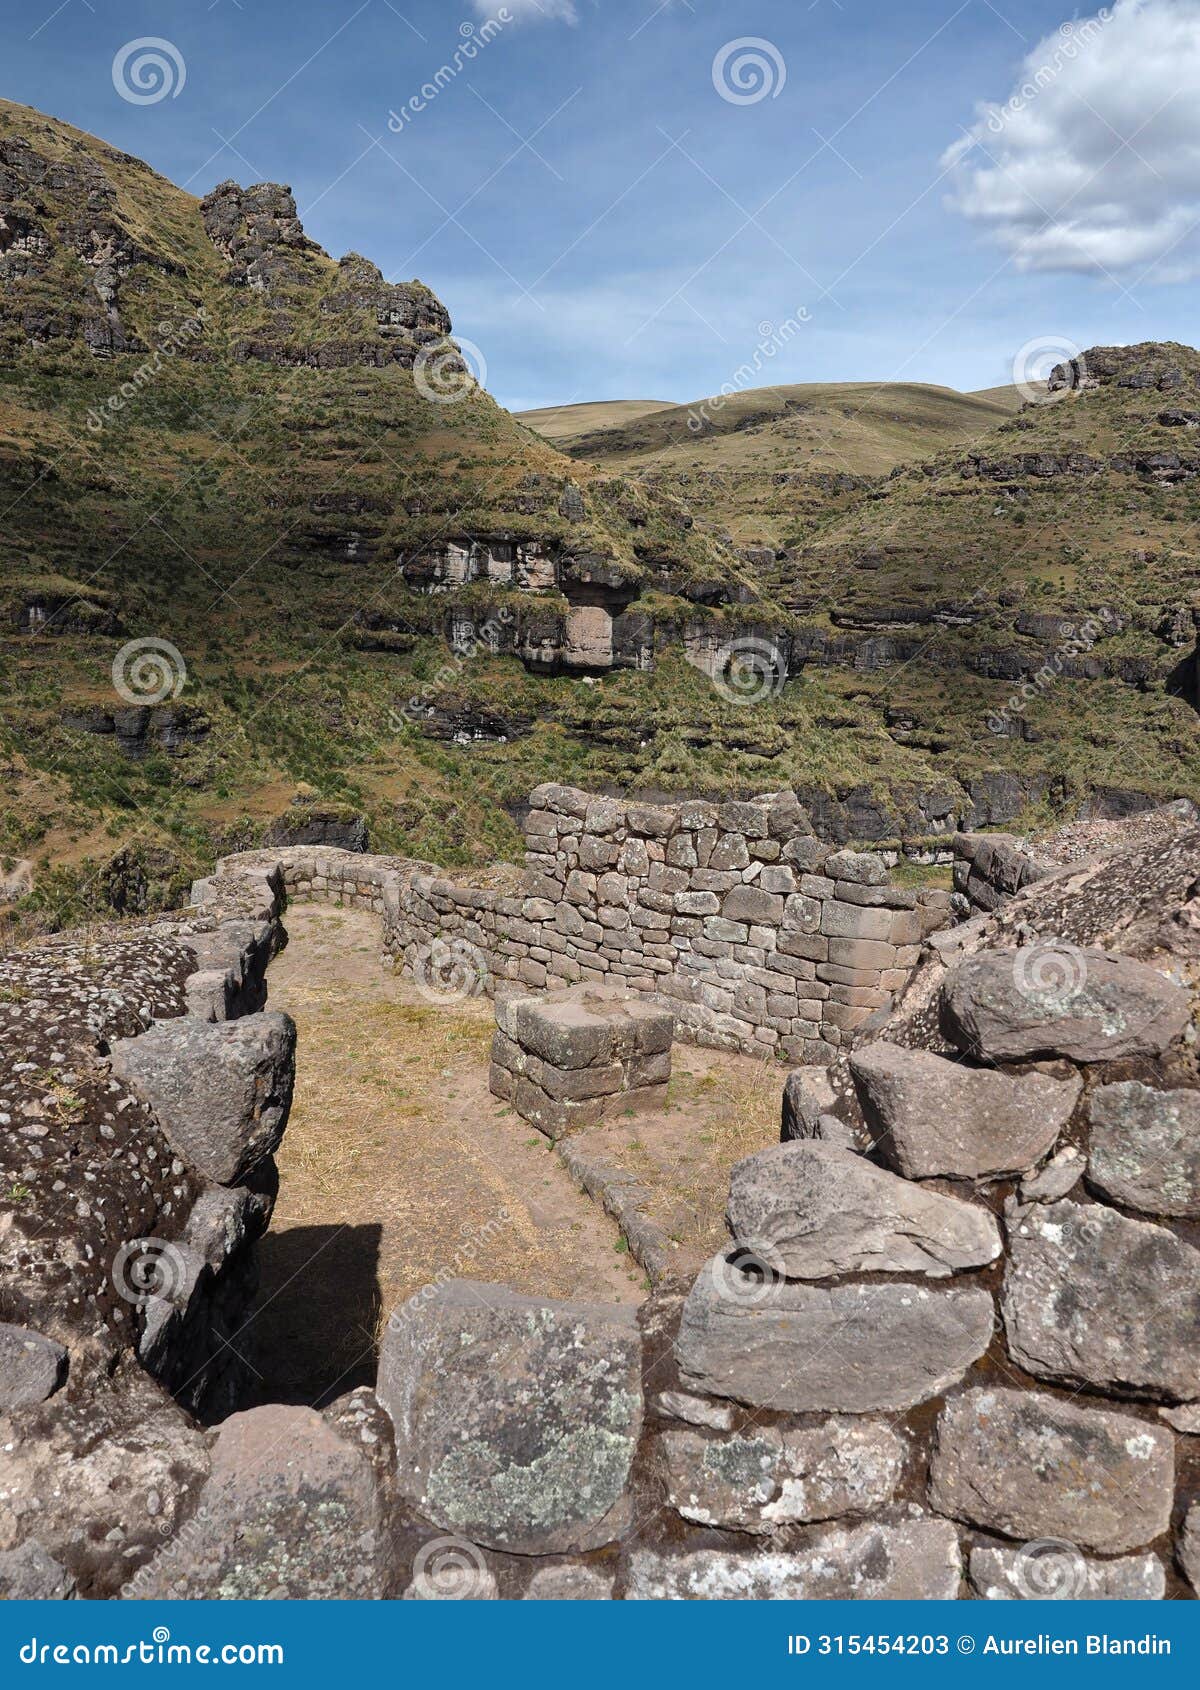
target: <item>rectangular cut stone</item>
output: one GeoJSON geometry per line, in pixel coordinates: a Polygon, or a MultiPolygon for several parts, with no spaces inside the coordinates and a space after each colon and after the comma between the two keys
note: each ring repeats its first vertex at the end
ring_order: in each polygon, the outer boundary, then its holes
{"type": "Polygon", "coordinates": [[[820,1286],[774,1282],[759,1297],[750,1277],[720,1256],[703,1268],[685,1303],[675,1350],[685,1388],[789,1413],[901,1411],[939,1395],[987,1350],[993,1333],[994,1309],[991,1296],[981,1286],[934,1291],[909,1282],[820,1286]]]}
{"type": "Polygon", "coordinates": [[[976,1387],[949,1401],[939,1417],[931,1466],[928,1498],[937,1511],[1018,1540],[1059,1539],[1107,1554],[1135,1549],[1159,1536],[1169,1526],[1174,1492],[1174,1441],[1170,1430],[1133,1416],[1062,1401],[1041,1392],[976,1387]]]}

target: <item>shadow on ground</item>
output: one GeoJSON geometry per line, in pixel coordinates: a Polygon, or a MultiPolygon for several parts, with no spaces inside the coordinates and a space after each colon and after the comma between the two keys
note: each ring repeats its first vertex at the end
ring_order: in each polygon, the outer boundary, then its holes
{"type": "Polygon", "coordinates": [[[358,1386],[375,1382],[381,1297],[378,1275],[381,1227],[374,1223],[361,1225],[298,1226],[267,1234],[259,1243],[260,1292],[247,1329],[249,1359],[260,1375],[255,1394],[262,1401],[301,1403],[320,1408],[358,1386]]]}

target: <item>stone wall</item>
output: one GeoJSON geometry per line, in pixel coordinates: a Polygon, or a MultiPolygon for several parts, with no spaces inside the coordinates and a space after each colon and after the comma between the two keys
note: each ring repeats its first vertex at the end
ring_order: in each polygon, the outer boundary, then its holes
{"type": "MultiPolygon", "coordinates": [[[[270,1155],[282,1129],[291,1066],[284,1018],[263,1012],[263,967],[279,939],[285,882],[274,861],[224,864],[181,915],[34,947],[4,961],[0,1015],[14,1096],[0,1112],[13,1189],[0,1335],[0,1595],[214,1598],[993,1598],[1186,1596],[1200,1584],[1200,1250],[1200,1113],[1195,1031],[1200,1000],[1200,828],[1128,855],[1079,865],[926,948],[894,1014],[855,1043],[832,1111],[789,1082],[788,1140],[734,1166],[729,1187],[730,1240],[690,1285],[665,1283],[637,1310],[562,1303],[457,1281],[431,1284],[389,1315],[376,1382],[318,1412],[276,1403],[228,1414],[208,1436],[179,1402],[191,1385],[175,1363],[208,1364],[226,1342],[228,1309],[213,1291],[266,1222],[270,1155]],[[129,1243],[169,1276],[129,1282],[129,1243]]],[[[310,850],[287,864],[292,887],[396,916],[429,869],[310,850]]],[[[678,838],[626,815],[620,848],[678,838]]]]}
{"type": "Polygon", "coordinates": [[[1000,833],[959,833],[954,836],[954,889],[965,896],[974,910],[993,911],[1024,887],[1036,883],[1061,870],[1059,862],[1034,850],[1021,837],[1000,833]]]}
{"type": "Polygon", "coordinates": [[[489,992],[507,981],[536,989],[605,982],[657,995],[676,1015],[677,1036],[702,1044],[760,1054],[775,1051],[798,1063],[824,1063],[906,983],[924,937],[947,919],[948,894],[895,888],[879,855],[835,849],[812,835],[807,816],[791,792],[720,804],[698,801],[664,807],[623,801],[547,784],[534,791],[525,824],[526,871],[494,871],[476,885],[412,860],[293,848],[239,855],[221,866],[279,867],[289,896],[356,904],[381,913],[385,954],[409,974],[474,974],[489,992]]]}

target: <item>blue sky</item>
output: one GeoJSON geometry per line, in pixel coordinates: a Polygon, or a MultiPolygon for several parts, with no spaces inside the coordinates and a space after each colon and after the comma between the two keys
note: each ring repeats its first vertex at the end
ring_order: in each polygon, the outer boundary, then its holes
{"type": "Polygon", "coordinates": [[[200,195],[221,179],[289,181],[309,232],[334,254],[361,250],[395,280],[418,275],[446,302],[458,331],[482,348],[489,388],[511,408],[598,398],[693,399],[729,383],[774,326],[805,317],[769,363],[769,380],[913,379],[972,389],[1010,380],[1018,348],[1166,338],[1197,342],[1194,221],[1200,196],[1200,0],[1118,0],[1108,22],[1054,0],[552,0],[212,0],[10,0],[0,24],[0,91],[99,134],[200,195]],[[175,93],[141,104],[122,96],[113,61],[125,45],[150,36],[171,43],[175,93]],[[491,18],[490,39],[455,67],[454,50],[491,18]],[[418,111],[412,101],[444,64],[456,71],[418,111]]]}

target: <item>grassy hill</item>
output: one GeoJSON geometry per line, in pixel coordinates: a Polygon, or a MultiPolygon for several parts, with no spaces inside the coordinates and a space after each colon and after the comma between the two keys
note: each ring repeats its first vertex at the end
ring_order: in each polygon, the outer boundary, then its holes
{"type": "Polygon", "coordinates": [[[451,863],[478,863],[519,850],[514,817],[531,786],[549,777],[640,793],[746,794],[794,784],[826,832],[916,842],[959,815],[985,820],[1200,790],[1191,611],[1197,595],[1197,486],[1186,445],[1200,389],[1196,353],[1145,347],[1095,359],[1100,384],[1020,413],[936,388],[825,387],[739,395],[682,443],[662,432],[686,407],[614,416],[611,432],[588,426],[567,456],[501,409],[469,379],[442,305],[421,283],[389,284],[358,254],[335,261],[306,238],[285,187],[224,184],[200,202],[105,143],[21,106],[0,105],[0,882],[27,859],[36,882],[19,913],[56,919],[172,898],[222,850],[367,817],[373,846],[451,863]],[[986,724],[1061,642],[1060,622],[1104,604],[1117,620],[1000,734],[986,724]],[[789,679],[752,705],[709,680],[731,641],[780,651],[789,679]],[[845,463],[814,468],[815,446],[834,438],[845,463]]]}
{"type": "Polygon", "coordinates": [[[578,406],[526,414],[523,420],[575,459],[625,473],[637,473],[681,497],[746,546],[785,546],[803,537],[831,500],[858,489],[863,480],[885,476],[898,465],[974,439],[1004,421],[1009,408],[989,398],[916,383],[825,383],[754,388],[673,406],[618,405],[578,406]]]}

